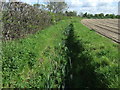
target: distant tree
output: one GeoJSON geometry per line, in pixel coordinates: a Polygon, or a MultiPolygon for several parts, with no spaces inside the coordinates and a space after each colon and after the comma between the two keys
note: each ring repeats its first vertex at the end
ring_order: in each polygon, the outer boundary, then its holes
{"type": "Polygon", "coordinates": [[[78,16],[83,17],[83,15],[84,15],[81,11],[78,16]]]}
{"type": "Polygon", "coordinates": [[[40,9],[44,11],[45,10],[48,8],[43,4],[40,4],[40,9]]]}
{"type": "Polygon", "coordinates": [[[67,16],[77,16],[77,12],[75,11],[68,11],[70,12],[67,11],[65,12],[67,16]]]}
{"type": "Polygon", "coordinates": [[[116,15],[115,18],[120,19],[120,15],[116,15]]]}
{"type": "Polygon", "coordinates": [[[107,14],[106,13],[105,18],[112,18],[112,19],[116,18],[116,15],[114,14],[107,14]]]}
{"type": "Polygon", "coordinates": [[[37,4],[32,5],[36,8],[39,8],[40,6],[41,5],[37,3],[37,4]]]}
{"type": "Polygon", "coordinates": [[[106,13],[105,18],[109,18],[109,14],[107,14],[106,13]]]}
{"type": "Polygon", "coordinates": [[[87,16],[87,18],[91,18],[90,15],[91,14],[87,14],[86,18],[87,16]]]}
{"type": "Polygon", "coordinates": [[[68,11],[65,11],[65,15],[67,16],[68,15],[68,11]]]}
{"type": "Polygon", "coordinates": [[[77,12],[75,11],[71,12],[73,13],[73,16],[77,16],[77,12]]]}
{"type": "Polygon", "coordinates": [[[87,11],[84,15],[83,13],[83,17],[87,17],[88,13],[87,15],[87,11]]]}
{"type": "Polygon", "coordinates": [[[114,19],[116,17],[114,13],[112,17],[114,19]]]}
{"type": "Polygon", "coordinates": [[[51,1],[49,4],[48,2],[47,8],[50,12],[54,12],[53,9],[52,3],[53,4],[51,1]]]}
{"type": "Polygon", "coordinates": [[[102,13],[100,13],[99,16],[99,18],[104,18],[104,14],[102,13]]]}
{"type": "Polygon", "coordinates": [[[93,18],[93,14],[87,14],[87,18],[93,18]]]}
{"type": "Polygon", "coordinates": [[[113,19],[118,18],[119,20],[120,16],[120,15],[110,14],[103,15],[105,14],[103,13],[98,14],[92,15],[94,14],[88,14],[87,12],[83,14],[83,17],[90,18],[100,19],[107,18],[112,18],[113,19]]]}
{"type": "Polygon", "coordinates": [[[115,17],[115,15],[114,14],[110,14],[110,18],[114,19],[115,17]]]}
{"type": "Polygon", "coordinates": [[[99,18],[99,14],[95,14],[94,16],[95,18],[99,18]]]}
{"type": "Polygon", "coordinates": [[[34,3],[33,7],[40,9],[44,11],[48,9],[47,8],[44,4],[37,4],[39,3],[35,4],[34,3]]]}
{"type": "Polygon", "coordinates": [[[47,7],[50,12],[57,13],[63,13],[63,11],[67,9],[67,4],[64,2],[48,2],[47,5],[47,7]]]}

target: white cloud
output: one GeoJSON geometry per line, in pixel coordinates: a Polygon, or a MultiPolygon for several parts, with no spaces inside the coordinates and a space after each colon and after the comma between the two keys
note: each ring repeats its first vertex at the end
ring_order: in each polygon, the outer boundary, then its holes
{"type": "MultiPolygon", "coordinates": [[[[70,10],[74,11],[73,10],[80,12],[86,12],[95,14],[96,13],[112,13],[117,14],[118,12],[118,6],[117,5],[119,4],[117,4],[120,0],[64,0],[68,3],[69,9],[70,10]]],[[[22,1],[30,4],[34,2],[35,3],[37,3],[38,0],[20,0],[22,1]]],[[[46,0],[39,0],[39,2],[43,2],[46,0]]]]}
{"type": "Polygon", "coordinates": [[[118,14],[118,4],[119,0],[69,0],[69,2],[71,2],[70,10],[75,10],[79,12],[86,12],[95,14],[96,13],[111,13],[118,14]]]}
{"type": "Polygon", "coordinates": [[[102,6],[110,4],[114,2],[118,2],[120,0],[103,0],[105,1],[101,0],[68,0],[70,1],[66,0],[67,2],[71,2],[72,7],[73,6],[77,6],[76,7],[81,5],[83,7],[89,7],[102,6]]]}

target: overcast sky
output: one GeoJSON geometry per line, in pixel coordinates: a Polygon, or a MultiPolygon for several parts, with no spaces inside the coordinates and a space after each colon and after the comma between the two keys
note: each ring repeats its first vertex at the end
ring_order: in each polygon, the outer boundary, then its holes
{"type": "MultiPolygon", "coordinates": [[[[68,5],[69,6],[69,10],[76,11],[80,13],[81,12],[85,13],[86,12],[94,14],[97,13],[105,13],[106,14],[107,13],[118,14],[118,3],[120,0],[65,0],[65,1],[68,5]]],[[[30,4],[33,4],[37,2],[38,0],[19,0],[30,4]]],[[[45,0],[39,0],[39,4],[40,3],[44,3],[45,0]]]]}

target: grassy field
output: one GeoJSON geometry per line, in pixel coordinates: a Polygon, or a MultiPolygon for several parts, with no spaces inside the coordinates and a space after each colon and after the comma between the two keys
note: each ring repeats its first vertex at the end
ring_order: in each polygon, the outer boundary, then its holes
{"type": "Polygon", "coordinates": [[[14,87],[26,88],[31,87],[47,88],[78,87],[88,88],[91,87],[118,88],[118,54],[118,44],[113,43],[112,41],[106,38],[99,35],[93,31],[84,26],[80,23],[81,18],[71,18],[73,19],[63,20],[57,23],[57,24],[46,29],[38,32],[23,39],[11,41],[3,42],[3,46],[2,48],[3,52],[2,56],[3,66],[3,88],[14,87]]]}

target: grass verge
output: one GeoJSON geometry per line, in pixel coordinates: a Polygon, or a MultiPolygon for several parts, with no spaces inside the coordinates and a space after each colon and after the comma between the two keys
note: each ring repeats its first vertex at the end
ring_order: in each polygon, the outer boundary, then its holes
{"type": "MultiPolygon", "coordinates": [[[[75,72],[75,70],[73,71],[78,74],[74,74],[76,79],[76,75],[81,76],[81,80],[77,78],[75,81],[79,80],[81,82],[82,82],[81,86],[90,87],[97,87],[102,88],[100,87],[108,88],[106,87],[113,88],[119,88],[119,84],[118,86],[119,80],[118,81],[119,75],[119,71],[118,64],[119,58],[118,47],[119,45],[115,43],[113,43],[110,39],[103,37],[99,35],[95,32],[89,29],[83,25],[81,24],[79,20],[75,20],[73,23],[74,29],[74,34],[76,37],[76,42],[80,42],[78,44],[74,44],[77,46],[73,46],[73,50],[80,50],[78,55],[76,57],[78,61],[75,65],[77,71],[75,72]],[[82,73],[84,75],[81,75],[82,73]],[[75,47],[77,47],[78,45],[78,48],[75,47]],[[78,49],[79,48],[81,49],[78,49]],[[78,59],[77,57],[78,56],[78,59]]],[[[80,86],[79,83],[78,86],[80,86]]],[[[78,51],[77,52],[78,54],[78,51]]]]}
{"type": "Polygon", "coordinates": [[[65,67],[64,58],[62,54],[61,56],[64,44],[63,40],[66,36],[63,34],[65,29],[65,27],[67,27],[71,20],[62,20],[56,25],[52,26],[45,30],[40,31],[37,33],[33,35],[28,36],[27,38],[18,40],[12,41],[3,42],[3,46],[2,48],[3,52],[2,56],[3,66],[2,65],[3,73],[3,87],[6,88],[10,88],[8,87],[14,88],[12,87],[27,88],[34,87],[45,88],[45,87],[49,88],[53,87],[51,88],[61,87],[62,85],[62,80],[64,76],[64,65],[65,67]]]}

